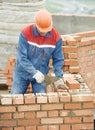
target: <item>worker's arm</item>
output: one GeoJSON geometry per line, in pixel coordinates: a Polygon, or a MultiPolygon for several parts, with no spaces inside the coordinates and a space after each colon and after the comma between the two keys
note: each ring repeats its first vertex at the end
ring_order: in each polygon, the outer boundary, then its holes
{"type": "Polygon", "coordinates": [[[32,77],[37,71],[33,65],[32,62],[31,63],[27,57],[28,45],[28,44],[26,39],[22,33],[21,33],[19,37],[18,50],[18,59],[20,64],[26,72],[30,73],[31,79],[32,77]]]}
{"type": "Polygon", "coordinates": [[[61,78],[63,75],[63,68],[64,58],[62,48],[62,39],[60,38],[61,39],[57,42],[56,47],[52,55],[53,63],[54,68],[54,72],[56,76],[61,78]]]}

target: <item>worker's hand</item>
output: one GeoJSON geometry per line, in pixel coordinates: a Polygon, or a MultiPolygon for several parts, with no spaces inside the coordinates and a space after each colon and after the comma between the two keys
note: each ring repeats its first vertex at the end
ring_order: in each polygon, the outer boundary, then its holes
{"type": "Polygon", "coordinates": [[[37,83],[42,83],[43,82],[45,77],[44,76],[41,72],[37,70],[36,74],[32,77],[36,80],[37,83]]]}

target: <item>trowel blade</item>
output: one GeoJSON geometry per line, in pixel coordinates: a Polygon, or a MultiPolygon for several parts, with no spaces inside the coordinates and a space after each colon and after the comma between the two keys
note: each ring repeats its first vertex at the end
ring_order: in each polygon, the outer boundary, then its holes
{"type": "Polygon", "coordinates": [[[59,78],[57,77],[45,75],[45,80],[43,81],[47,84],[45,85],[49,85],[59,80],[59,78]]]}

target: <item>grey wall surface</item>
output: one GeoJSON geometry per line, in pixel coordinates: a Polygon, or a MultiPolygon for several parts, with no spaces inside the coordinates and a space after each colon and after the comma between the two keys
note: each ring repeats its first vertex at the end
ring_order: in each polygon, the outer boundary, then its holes
{"type": "Polygon", "coordinates": [[[53,20],[54,26],[62,35],[67,34],[78,33],[82,32],[91,31],[95,30],[95,16],[85,15],[57,15],[53,14],[53,20]]]}
{"type": "Polygon", "coordinates": [[[10,57],[16,57],[17,53],[17,47],[18,43],[19,35],[23,27],[28,26],[26,25],[30,24],[34,22],[34,16],[37,11],[43,8],[45,8],[45,5],[43,0],[2,0],[2,3],[0,0],[0,71],[2,71],[5,67],[7,62],[10,57]]]}

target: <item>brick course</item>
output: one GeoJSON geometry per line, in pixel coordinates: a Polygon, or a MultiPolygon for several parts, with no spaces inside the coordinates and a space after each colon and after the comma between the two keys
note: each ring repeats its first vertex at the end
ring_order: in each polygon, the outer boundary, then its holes
{"type": "MultiPolygon", "coordinates": [[[[36,99],[35,103],[31,103],[25,104],[25,99],[26,95],[30,97],[31,94],[27,94],[23,95],[23,99],[22,97],[21,99],[22,95],[17,95],[17,98],[22,101],[23,100],[24,104],[21,104],[19,100],[19,103],[14,103],[14,96],[12,96],[12,105],[3,103],[4,102],[3,98],[5,98],[5,95],[1,95],[1,99],[2,101],[0,105],[0,126],[1,130],[5,130],[9,129],[9,130],[13,129],[17,130],[21,129],[24,130],[28,130],[33,128],[33,130],[41,130],[39,129],[46,130],[61,130],[67,128],[67,130],[80,130],[80,126],[82,128],[88,128],[92,130],[94,129],[93,126],[93,96],[89,89],[89,94],[84,94],[79,92],[80,98],[82,94],[82,97],[80,101],[80,99],[74,100],[74,98],[78,95],[74,93],[69,91],[67,92],[69,96],[69,100],[67,100],[66,95],[67,97],[66,92],[53,92],[50,94],[46,93],[45,96],[48,99],[44,103],[40,102],[39,103],[36,99]],[[53,97],[59,99],[55,101],[57,102],[50,102],[49,99],[53,97]],[[64,100],[60,100],[63,96],[64,100]],[[88,98],[90,100],[85,100],[88,98]],[[90,105],[91,107],[88,106],[90,105]]],[[[33,96],[37,99],[42,100],[42,96],[44,99],[44,95],[42,94],[38,94],[33,96]]],[[[9,97],[7,95],[7,101],[9,97]]],[[[86,89],[85,87],[84,90],[86,89]]]]}

